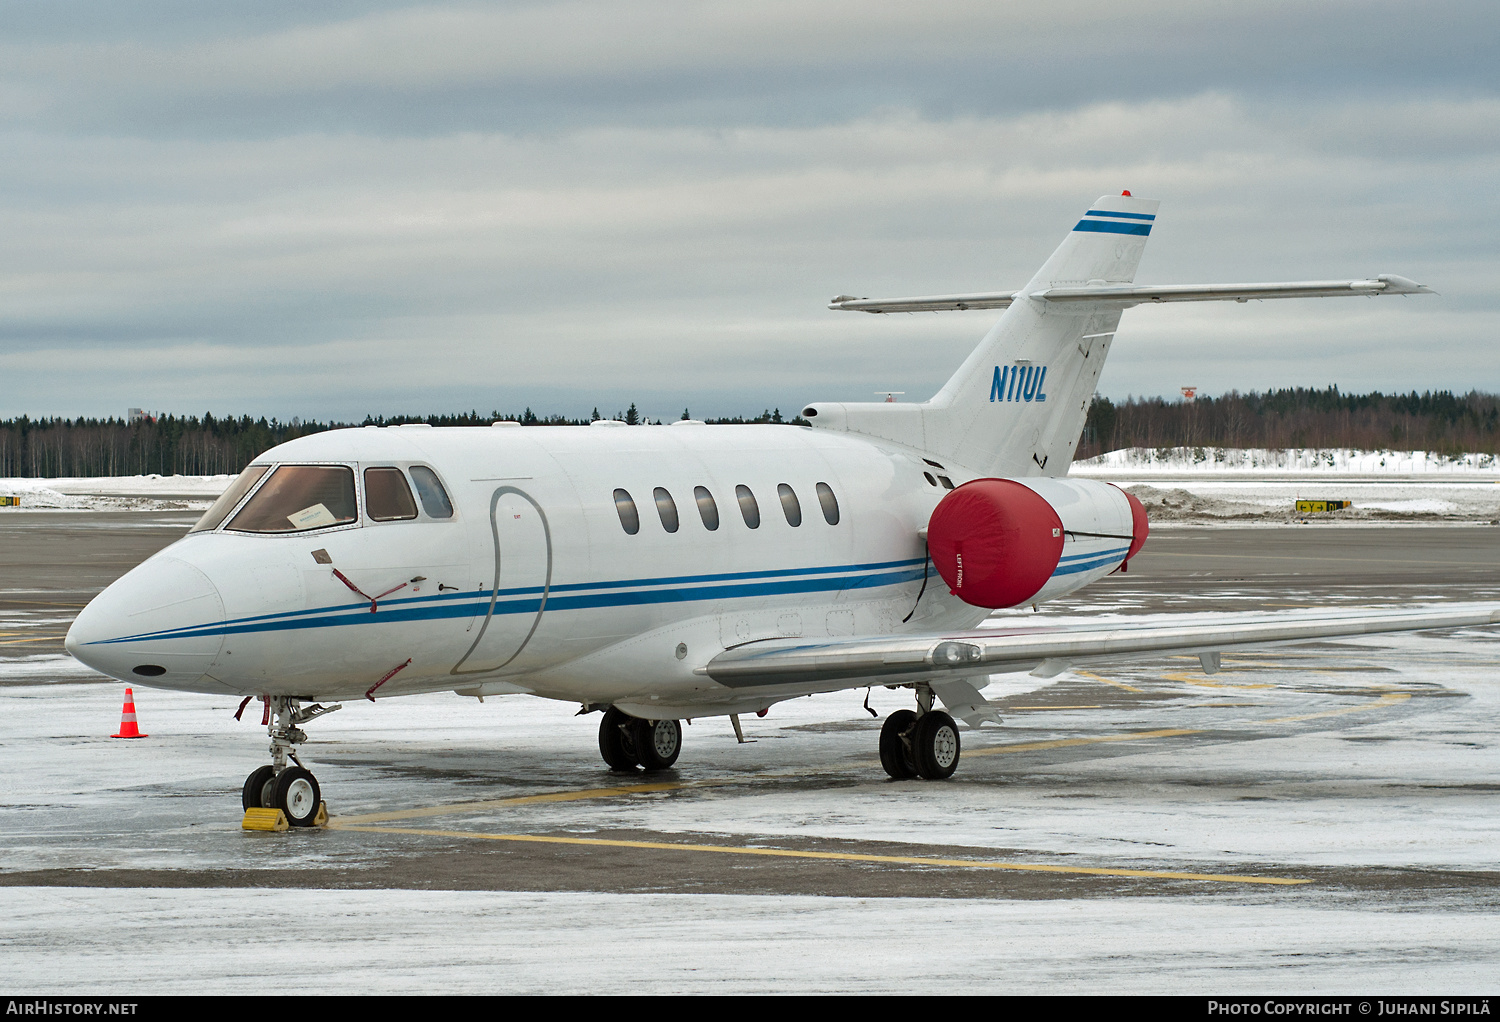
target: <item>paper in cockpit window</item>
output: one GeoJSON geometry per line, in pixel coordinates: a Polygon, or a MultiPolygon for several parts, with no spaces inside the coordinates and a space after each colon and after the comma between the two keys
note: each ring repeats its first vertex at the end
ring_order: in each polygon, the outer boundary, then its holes
{"type": "Polygon", "coordinates": [[[295,529],[302,530],[329,526],[337,524],[338,520],[323,503],[317,503],[285,517],[291,522],[295,529]]]}

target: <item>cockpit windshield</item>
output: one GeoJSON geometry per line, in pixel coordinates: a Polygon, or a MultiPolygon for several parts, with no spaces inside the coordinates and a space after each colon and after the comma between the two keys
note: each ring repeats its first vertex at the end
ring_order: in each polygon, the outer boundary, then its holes
{"type": "Polygon", "coordinates": [[[210,531],[218,527],[221,522],[268,470],[270,465],[250,465],[237,477],[193,527],[190,532],[210,531]]]}
{"type": "Polygon", "coordinates": [[[354,473],[349,467],[320,465],[284,465],[279,467],[227,527],[231,531],[259,533],[287,533],[304,531],[351,523],[357,520],[354,473]]]}

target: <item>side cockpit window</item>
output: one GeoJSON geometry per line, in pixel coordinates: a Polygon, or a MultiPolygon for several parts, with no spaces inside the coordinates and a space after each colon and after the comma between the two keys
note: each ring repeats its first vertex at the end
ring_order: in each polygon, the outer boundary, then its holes
{"type": "Polygon", "coordinates": [[[227,516],[264,475],[269,469],[269,465],[249,465],[227,488],[193,527],[190,532],[210,531],[218,527],[227,516]]]}
{"type": "Polygon", "coordinates": [[[231,531],[258,533],[293,533],[352,523],[357,520],[353,469],[344,466],[309,465],[283,465],[277,468],[227,527],[231,531]]]}
{"type": "Polygon", "coordinates": [[[433,470],[423,465],[414,465],[410,467],[411,478],[416,486],[423,509],[428,516],[435,519],[447,519],[453,516],[453,507],[451,501],[442,484],[433,470]]]}
{"type": "Polygon", "coordinates": [[[389,521],[409,520],[417,518],[417,507],[403,474],[397,467],[371,467],[364,472],[366,510],[371,520],[380,522],[389,521]]]}

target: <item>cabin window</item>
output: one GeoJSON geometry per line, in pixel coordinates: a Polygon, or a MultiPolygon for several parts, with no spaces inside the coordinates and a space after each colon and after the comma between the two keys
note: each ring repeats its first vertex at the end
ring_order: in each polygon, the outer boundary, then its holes
{"type": "Polygon", "coordinates": [[[939,484],[931,473],[924,471],[923,474],[929,484],[935,487],[939,484]]]}
{"type": "Polygon", "coordinates": [[[714,497],[706,487],[700,485],[695,487],[694,494],[697,505],[704,527],[709,531],[716,531],[719,526],[719,515],[714,497]]]}
{"type": "Polygon", "coordinates": [[[238,476],[211,506],[190,531],[194,532],[207,531],[217,528],[227,516],[269,469],[269,465],[250,465],[238,476]]]}
{"type": "Polygon", "coordinates": [[[665,532],[674,533],[679,529],[679,519],[676,505],[668,490],[657,486],[653,491],[653,495],[661,522],[665,532]]]}
{"type": "Polygon", "coordinates": [[[755,530],[760,524],[760,514],[757,502],[752,492],[748,486],[741,484],[736,486],[736,494],[742,516],[747,527],[755,530]]]}
{"type": "Polygon", "coordinates": [[[307,465],[283,465],[275,470],[254,496],[229,524],[230,530],[255,533],[293,533],[352,523],[357,517],[353,470],[345,466],[307,465]]]}
{"type": "Polygon", "coordinates": [[[639,532],[640,524],[639,515],[635,504],[629,492],[621,488],[616,488],[613,493],[615,505],[623,529],[629,535],[634,535],[639,532]]]}
{"type": "Polygon", "coordinates": [[[795,492],[789,484],[781,483],[777,488],[784,514],[789,525],[793,527],[800,526],[802,519],[800,504],[795,492]]]}
{"type": "Polygon", "coordinates": [[[837,525],[840,519],[839,506],[835,495],[831,487],[826,482],[817,482],[816,490],[823,515],[827,523],[831,526],[837,525]]]}
{"type": "Polygon", "coordinates": [[[453,508],[449,497],[434,471],[426,466],[416,465],[410,467],[410,472],[422,504],[423,509],[428,516],[435,519],[445,519],[453,517],[453,508]]]}
{"type": "Polygon", "coordinates": [[[369,517],[375,521],[411,520],[417,518],[417,507],[402,471],[393,467],[367,468],[364,473],[366,508],[369,517]]]}

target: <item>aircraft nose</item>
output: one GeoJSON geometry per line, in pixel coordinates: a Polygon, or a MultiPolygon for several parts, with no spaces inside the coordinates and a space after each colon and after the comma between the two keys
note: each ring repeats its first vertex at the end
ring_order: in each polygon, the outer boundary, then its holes
{"type": "Polygon", "coordinates": [[[209,670],[223,643],[224,608],[219,592],[207,575],[190,563],[174,556],[155,555],[112,584],[85,607],[70,628],[64,645],[74,657],[91,668],[121,680],[167,688],[192,686],[209,670]]]}

